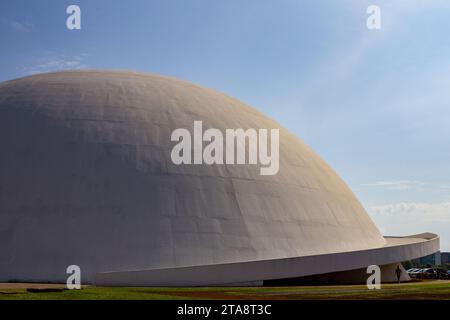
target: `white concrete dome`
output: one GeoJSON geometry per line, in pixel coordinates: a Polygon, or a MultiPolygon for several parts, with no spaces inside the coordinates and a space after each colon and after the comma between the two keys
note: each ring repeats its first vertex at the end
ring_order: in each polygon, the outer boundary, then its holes
{"type": "Polygon", "coordinates": [[[92,281],[96,273],[211,265],[279,259],[365,250],[383,247],[386,241],[349,188],[323,160],[300,140],[276,123],[251,107],[220,93],[183,81],[150,74],[110,71],[72,71],[36,75],[0,83],[0,280],[64,281],[66,266],[75,264],[81,267],[85,281],[92,281]],[[174,165],[169,154],[175,143],[170,140],[172,131],[177,128],[192,128],[193,120],[202,120],[205,128],[280,129],[280,168],[277,175],[261,176],[258,165],[174,165]]]}

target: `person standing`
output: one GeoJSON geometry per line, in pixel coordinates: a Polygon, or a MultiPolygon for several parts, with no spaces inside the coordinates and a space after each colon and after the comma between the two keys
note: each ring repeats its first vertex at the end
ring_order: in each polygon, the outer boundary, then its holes
{"type": "Polygon", "coordinates": [[[397,264],[397,269],[396,267],[395,272],[397,277],[397,281],[398,285],[400,283],[400,279],[402,271],[399,264],[398,266],[397,264]]]}

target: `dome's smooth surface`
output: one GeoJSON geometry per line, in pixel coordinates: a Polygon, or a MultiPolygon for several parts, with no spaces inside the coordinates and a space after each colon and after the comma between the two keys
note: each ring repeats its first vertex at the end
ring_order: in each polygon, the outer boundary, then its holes
{"type": "Polygon", "coordinates": [[[300,140],[269,118],[240,102],[222,94],[187,82],[149,74],[107,71],[73,71],[38,75],[0,83],[0,280],[48,280],[66,279],[65,267],[77,263],[87,279],[97,272],[176,267],[285,258],[378,248],[385,244],[385,240],[349,188],[327,164],[300,140]],[[193,120],[202,120],[205,128],[280,129],[280,169],[276,176],[261,176],[256,165],[173,165],[170,155],[175,143],[170,140],[172,131],[177,128],[192,128],[193,120]]]}

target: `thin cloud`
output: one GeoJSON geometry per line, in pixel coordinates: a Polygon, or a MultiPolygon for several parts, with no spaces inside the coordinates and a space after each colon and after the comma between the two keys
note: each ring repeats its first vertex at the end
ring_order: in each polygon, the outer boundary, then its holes
{"type": "Polygon", "coordinates": [[[418,181],[404,180],[395,180],[393,181],[379,181],[372,183],[360,184],[359,187],[378,187],[385,188],[389,190],[408,190],[421,187],[425,184],[418,181]]]}
{"type": "MultiPolygon", "coordinates": [[[[410,218],[413,217],[417,220],[423,222],[445,222],[450,223],[450,202],[434,203],[428,203],[402,202],[400,203],[376,206],[369,207],[369,212],[375,215],[406,215],[410,218]]],[[[449,228],[450,231],[450,225],[449,228]]]]}
{"type": "Polygon", "coordinates": [[[85,54],[71,56],[63,55],[50,54],[44,58],[40,59],[40,61],[35,64],[31,66],[23,67],[22,70],[26,75],[36,74],[49,72],[67,70],[75,70],[88,68],[83,61],[87,55],[85,54]]]}
{"type": "Polygon", "coordinates": [[[383,188],[389,190],[395,190],[399,191],[408,190],[417,190],[421,191],[426,190],[450,190],[450,186],[446,185],[440,185],[432,184],[414,180],[388,180],[384,181],[378,181],[371,183],[366,183],[357,185],[355,189],[358,190],[369,188],[383,188]]]}
{"type": "Polygon", "coordinates": [[[372,206],[366,209],[381,231],[387,235],[410,235],[425,232],[432,232],[438,234],[441,239],[441,251],[450,251],[450,202],[427,203],[425,202],[401,202],[392,204],[372,206]]]}
{"type": "Polygon", "coordinates": [[[15,31],[23,33],[26,33],[34,31],[36,29],[34,24],[26,22],[23,22],[12,19],[1,17],[0,22],[4,25],[15,31]]]}

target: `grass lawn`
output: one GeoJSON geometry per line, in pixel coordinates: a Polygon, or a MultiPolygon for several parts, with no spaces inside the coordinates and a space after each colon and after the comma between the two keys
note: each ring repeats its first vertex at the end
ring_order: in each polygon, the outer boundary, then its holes
{"type": "Polygon", "coordinates": [[[450,281],[437,280],[435,281],[417,282],[398,284],[384,284],[380,290],[368,290],[365,285],[325,286],[264,287],[210,287],[176,288],[130,287],[103,287],[87,286],[80,290],[64,290],[60,292],[41,292],[35,293],[27,292],[27,284],[17,286],[5,284],[0,285],[0,300],[6,299],[57,300],[104,300],[117,299],[121,300],[130,299],[134,300],[153,299],[159,300],[174,299],[201,299],[260,300],[267,299],[274,300],[278,299],[285,300],[308,299],[427,299],[450,300],[450,281]]]}

